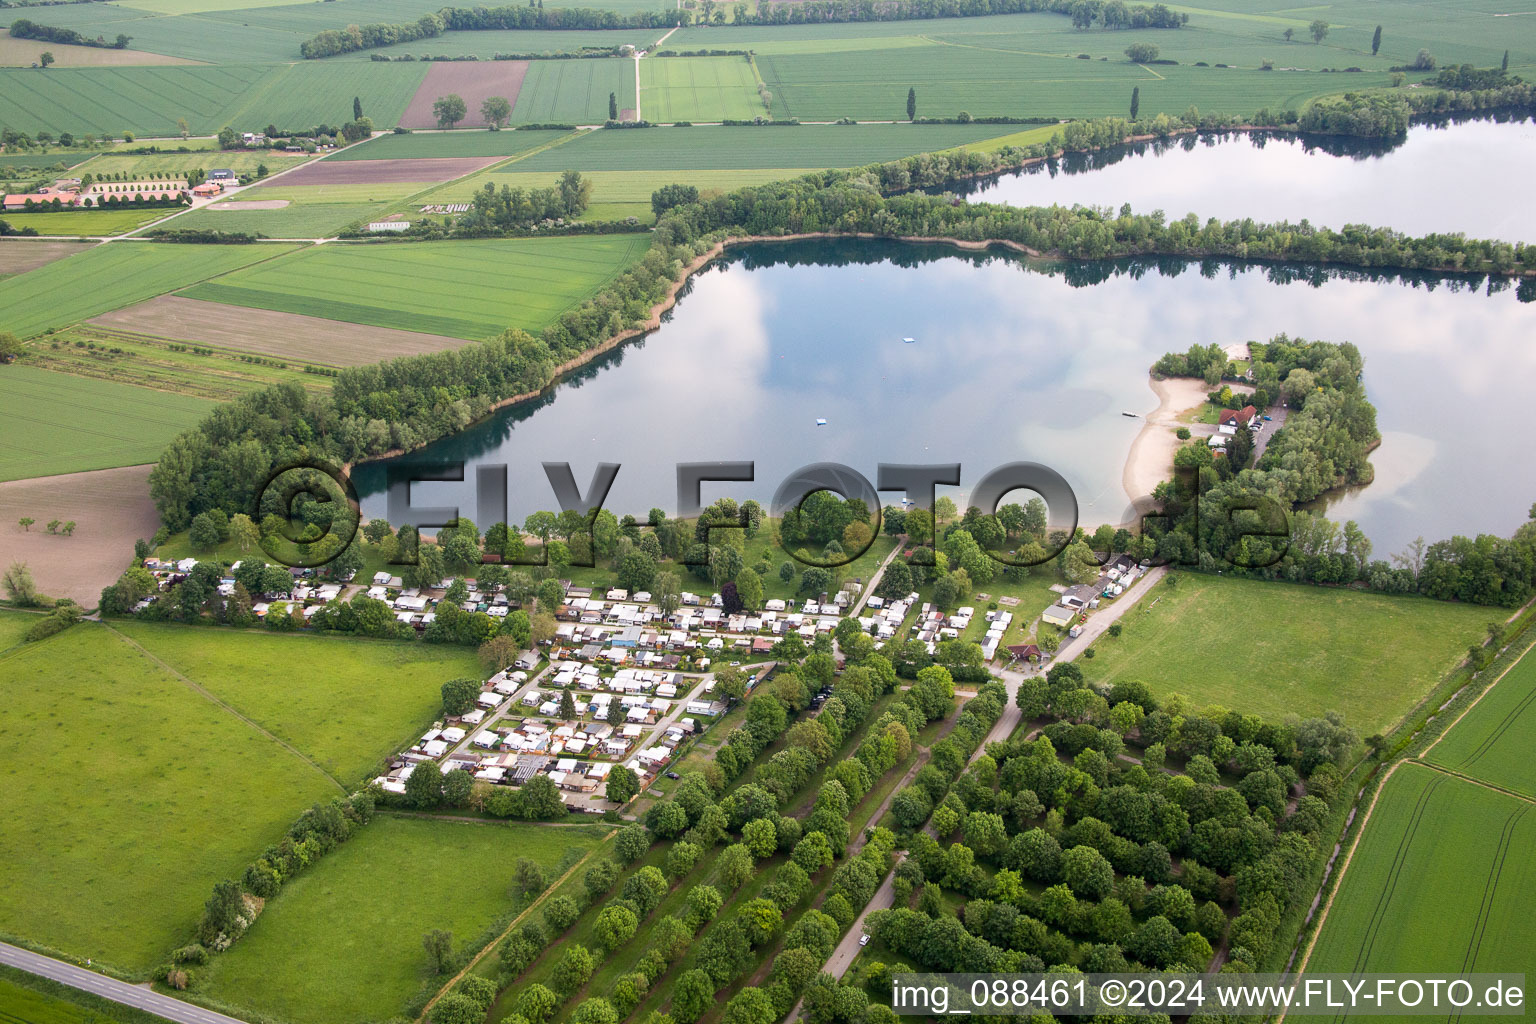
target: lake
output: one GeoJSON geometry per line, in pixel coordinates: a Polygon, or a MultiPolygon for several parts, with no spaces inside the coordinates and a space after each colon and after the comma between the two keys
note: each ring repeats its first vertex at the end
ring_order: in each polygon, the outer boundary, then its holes
{"type": "Polygon", "coordinates": [[[1168,140],[1120,146],[1036,164],[1027,170],[980,180],[955,190],[972,200],[1022,205],[1086,205],[1117,208],[1124,202],[1140,213],[1162,208],[1170,221],[1192,212],[1202,218],[1309,221],[1315,225],[1340,228],[1349,223],[1388,226],[1412,234],[1460,232],[1470,237],[1536,242],[1536,206],[1527,199],[1525,180],[1536,161],[1536,125],[1527,120],[1506,122],[1475,120],[1441,125],[1415,125],[1401,143],[1272,133],[1187,135],[1168,140]]]}
{"type": "MultiPolygon", "coordinates": [[[[1195,343],[1263,340],[1278,334],[1357,343],[1366,358],[1366,389],[1378,409],[1383,443],[1373,456],[1377,482],[1338,499],[1331,516],[1358,520],[1384,557],[1415,537],[1513,531],[1536,496],[1536,447],[1518,437],[1519,409],[1536,384],[1536,305],[1480,282],[1327,274],[1295,268],[1155,261],[1053,267],[1003,255],[978,255],[933,245],[842,241],[762,244],[739,249],[695,277],[661,329],[586,366],[537,402],[506,410],[409,458],[508,464],[513,522],[556,503],[539,463],[566,460],[583,491],[598,461],[623,465],[605,507],[642,516],[654,505],[676,515],[676,462],[755,460],[755,483],[705,485],[704,503],[725,494],[767,502],[784,476],[809,462],[841,461],[875,481],[878,462],[962,463],[961,493],[998,464],[1019,460],[1039,461],[1061,472],[1073,486],[1086,524],[1126,519],[1129,499],[1120,484],[1127,451],[1141,424],[1121,412],[1148,413],[1157,406],[1145,371],[1161,353],[1195,343]]],[[[414,504],[476,506],[471,484],[416,484],[414,504]]],[[[376,464],[360,467],[355,479],[367,516],[384,515],[383,468],[376,464]]]]}

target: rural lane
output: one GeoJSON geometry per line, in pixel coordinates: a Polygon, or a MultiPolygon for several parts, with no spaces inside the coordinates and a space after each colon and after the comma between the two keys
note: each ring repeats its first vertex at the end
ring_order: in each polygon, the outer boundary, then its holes
{"type": "Polygon", "coordinates": [[[111,1001],[143,1010],[179,1024],[245,1024],[240,1020],[157,993],[147,988],[129,984],[77,966],[4,943],[0,943],[0,963],[93,994],[111,1001]]]}

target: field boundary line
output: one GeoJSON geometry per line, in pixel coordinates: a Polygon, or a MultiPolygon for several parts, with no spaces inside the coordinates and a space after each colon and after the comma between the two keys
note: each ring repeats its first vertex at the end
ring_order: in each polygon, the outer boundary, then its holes
{"type": "Polygon", "coordinates": [[[1501,671],[1475,699],[1452,720],[1426,748],[1417,755],[1417,759],[1424,760],[1443,739],[1503,680],[1505,676],[1526,658],[1536,646],[1536,639],[1533,639],[1523,652],[1501,671]]]}
{"type": "Polygon", "coordinates": [[[104,620],[101,624],[112,633],[211,703],[232,715],[312,767],[345,794],[348,788],[312,759],[291,744],[274,734],[199,684],[104,620]]]}
{"type": "Polygon", "coordinates": [[[418,1022],[424,1021],[434,1005],[494,948],[506,939],[523,919],[546,900],[552,892],[597,853],[607,841],[617,834],[618,829],[612,829],[606,836],[563,874],[547,886],[543,893],[511,921],[504,931],[487,943],[454,977],[444,984],[423,1008],[417,1018],[418,1022]]]}
{"type": "Polygon", "coordinates": [[[1441,765],[1420,760],[1415,757],[1411,762],[1443,775],[1493,791],[1531,805],[1536,805],[1536,798],[1514,792],[1494,784],[1447,768],[1441,765]]]}

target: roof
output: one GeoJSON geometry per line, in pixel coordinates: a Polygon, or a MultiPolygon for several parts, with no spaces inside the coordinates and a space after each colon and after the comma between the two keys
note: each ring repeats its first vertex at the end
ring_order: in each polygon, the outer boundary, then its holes
{"type": "Polygon", "coordinates": [[[1256,414],[1255,406],[1248,405],[1238,410],[1224,409],[1220,411],[1218,422],[1223,424],[1233,421],[1245,424],[1252,420],[1256,414]]]}

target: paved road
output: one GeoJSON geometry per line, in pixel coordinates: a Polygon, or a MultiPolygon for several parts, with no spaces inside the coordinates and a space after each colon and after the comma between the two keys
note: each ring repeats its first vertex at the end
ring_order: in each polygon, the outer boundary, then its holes
{"type": "Polygon", "coordinates": [[[240,1020],[157,993],[145,987],[135,986],[71,964],[0,942],[0,963],[43,977],[124,1005],[131,1006],[181,1024],[244,1024],[240,1020]]]}

